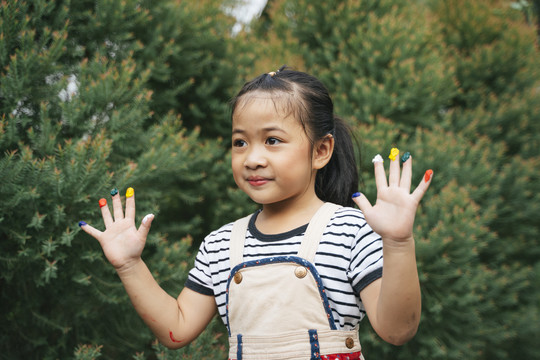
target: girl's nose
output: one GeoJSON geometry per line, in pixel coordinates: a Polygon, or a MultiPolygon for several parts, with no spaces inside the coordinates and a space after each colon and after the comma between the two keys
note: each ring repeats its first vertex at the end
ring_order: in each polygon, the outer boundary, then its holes
{"type": "Polygon", "coordinates": [[[253,147],[247,152],[244,164],[244,166],[251,169],[255,169],[259,167],[266,167],[268,163],[265,155],[263,150],[257,147],[253,147]]]}

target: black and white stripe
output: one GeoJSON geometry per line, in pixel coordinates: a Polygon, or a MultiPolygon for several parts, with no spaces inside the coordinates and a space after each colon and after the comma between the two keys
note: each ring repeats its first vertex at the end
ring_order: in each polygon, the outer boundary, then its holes
{"type": "MultiPolygon", "coordinates": [[[[314,260],[314,264],[323,282],[336,325],[337,329],[352,330],[366,314],[358,295],[363,288],[382,276],[382,240],[367,224],[360,210],[345,207],[337,210],[324,232],[314,260]]],[[[196,256],[195,265],[190,272],[185,286],[204,295],[214,295],[220,316],[226,323],[226,289],[228,276],[230,272],[229,253],[229,245],[232,222],[207,235],[196,256]]],[[[296,255],[307,226],[303,226],[285,233],[274,235],[261,234],[255,227],[256,212],[250,221],[244,247],[244,261],[254,260],[269,257],[296,255]]]]}

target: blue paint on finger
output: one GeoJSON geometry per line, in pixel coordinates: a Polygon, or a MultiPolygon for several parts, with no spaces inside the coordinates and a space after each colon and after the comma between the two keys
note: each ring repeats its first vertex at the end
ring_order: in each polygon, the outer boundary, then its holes
{"type": "Polygon", "coordinates": [[[401,160],[403,163],[407,161],[410,157],[411,156],[410,152],[406,152],[402,157],[401,160]]]}
{"type": "Polygon", "coordinates": [[[83,221],[80,221],[79,224],[80,227],[87,225],[87,223],[83,221]]]}
{"type": "Polygon", "coordinates": [[[362,195],[360,192],[355,192],[352,196],[352,198],[356,198],[362,195]]]}

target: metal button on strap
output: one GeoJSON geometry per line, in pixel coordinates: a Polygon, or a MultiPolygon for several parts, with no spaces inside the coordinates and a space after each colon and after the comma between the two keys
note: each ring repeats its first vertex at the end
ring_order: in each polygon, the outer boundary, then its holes
{"type": "Polygon", "coordinates": [[[346,338],[345,343],[345,344],[348,349],[352,349],[354,346],[354,342],[353,338],[350,337],[346,338]]]}
{"type": "Polygon", "coordinates": [[[234,276],[234,280],[236,284],[240,284],[242,281],[243,277],[241,273],[239,272],[237,272],[234,276]]]}
{"type": "Polygon", "coordinates": [[[307,270],[306,268],[302,266],[298,266],[297,268],[296,266],[295,273],[296,277],[300,279],[305,277],[307,274],[307,270]]]}

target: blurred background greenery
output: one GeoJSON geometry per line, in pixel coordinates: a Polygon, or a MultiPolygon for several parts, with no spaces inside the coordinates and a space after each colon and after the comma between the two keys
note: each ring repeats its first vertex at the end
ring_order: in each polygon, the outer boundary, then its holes
{"type": "Polygon", "coordinates": [[[229,167],[230,117],[228,102],[246,80],[285,65],[319,76],[333,95],[337,113],[350,123],[360,141],[362,192],[376,198],[370,158],[395,146],[413,154],[418,182],[426,168],[434,169],[435,179],[418,212],[415,233],[423,297],[423,312],[419,332],[413,340],[401,347],[390,346],[377,337],[366,320],[361,323],[360,335],[366,359],[534,359],[540,354],[539,230],[540,146],[539,1],[481,0],[348,0],[269,0],[259,16],[240,28],[230,11],[239,1],[117,0],[1,1],[0,5],[0,359],[226,359],[227,341],[223,324],[216,318],[198,340],[181,350],[171,351],[158,344],[133,309],[115,273],[102,254],[99,244],[78,229],[80,219],[102,228],[97,202],[114,188],[136,188],[138,220],[151,211],[156,215],[143,257],[159,282],[173,297],[179,294],[202,238],[212,230],[257,208],[235,187],[229,167]]]}

